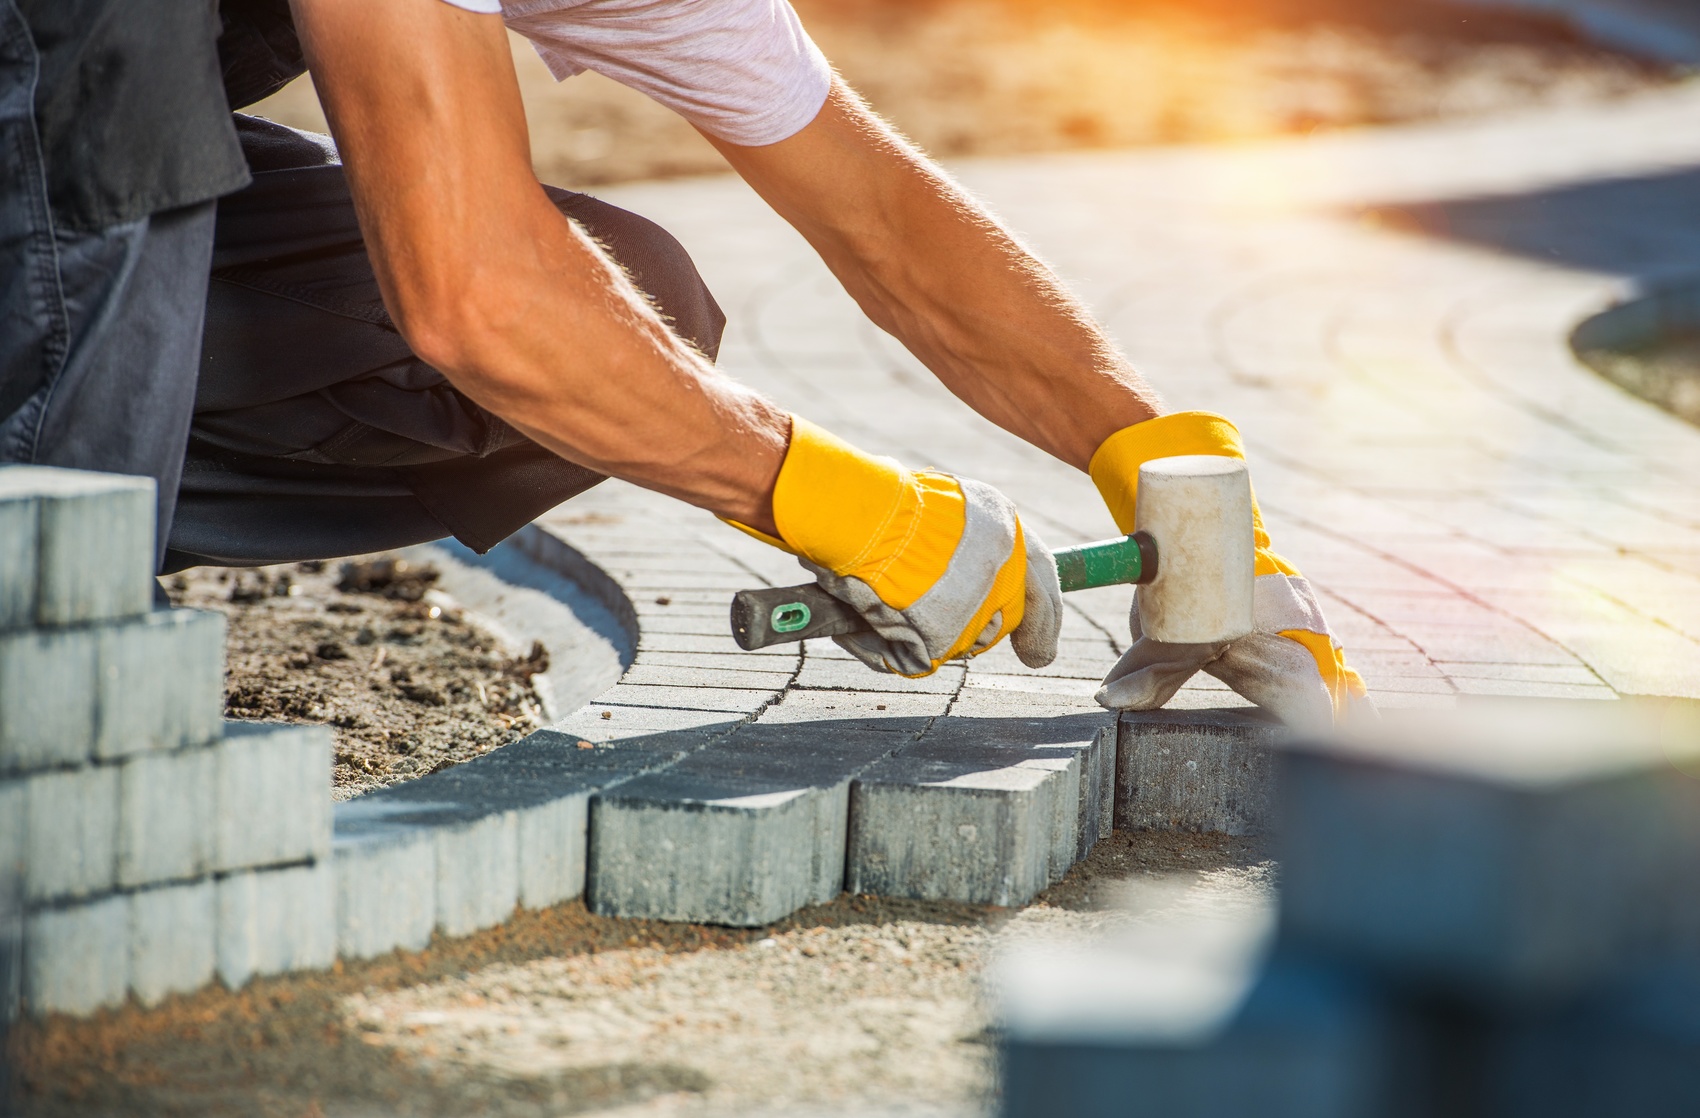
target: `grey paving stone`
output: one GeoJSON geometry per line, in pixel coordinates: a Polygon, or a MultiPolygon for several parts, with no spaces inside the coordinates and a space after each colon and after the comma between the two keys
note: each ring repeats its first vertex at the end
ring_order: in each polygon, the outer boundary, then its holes
{"type": "Polygon", "coordinates": [[[341,810],[358,799],[338,806],[339,825],[331,856],[334,873],[337,950],[342,957],[356,959],[373,957],[395,949],[420,950],[429,944],[436,921],[436,845],[429,829],[386,821],[381,812],[351,814],[341,810]]]}
{"type": "MultiPolygon", "coordinates": [[[[24,869],[27,838],[27,782],[20,780],[0,781],[0,881],[11,883],[21,882],[24,869]]],[[[11,888],[8,884],[0,888],[11,888]]]]}
{"type": "Polygon", "coordinates": [[[129,986],[129,896],[114,893],[93,901],[31,912],[24,919],[24,1000],[32,1013],[60,1013],[85,1014],[121,1004],[129,986]]]}
{"type": "Polygon", "coordinates": [[[1486,1080],[1481,1112],[1520,1118],[1684,1118],[1700,1112],[1700,981],[1691,961],[1657,965],[1559,1007],[1539,1011],[1484,1013],[1478,1023],[1483,1058],[1474,1070],[1486,1080]]]}
{"type": "Polygon", "coordinates": [[[1099,947],[1043,966],[1029,960],[1026,985],[1047,987],[1004,1002],[1003,1112],[1014,1118],[1115,1113],[1140,1118],[1216,1118],[1223,1115],[1252,1114],[1291,1118],[1341,1118],[1397,1114],[1411,1085],[1402,1075],[1400,1013],[1391,1000],[1359,976],[1277,956],[1260,974],[1241,963],[1179,961],[1099,947]]]}
{"type": "Polygon", "coordinates": [[[32,488],[39,496],[39,525],[37,625],[55,627],[136,617],[150,610],[153,593],[155,497],[151,479],[79,471],[34,469],[33,477],[19,477],[19,470],[9,470],[0,485],[9,489],[32,488]]]}
{"type": "Polygon", "coordinates": [[[39,512],[37,498],[28,489],[7,485],[7,472],[18,467],[0,467],[0,631],[27,627],[34,622],[37,585],[37,573],[39,512]]]}
{"type": "Polygon", "coordinates": [[[592,703],[548,728],[567,737],[601,743],[613,743],[665,733],[687,734],[707,738],[727,731],[744,721],[744,717],[732,712],[683,710],[605,705],[592,703]]]}
{"type": "Polygon", "coordinates": [[[217,924],[216,961],[219,978],[232,990],[239,989],[253,977],[329,967],[337,955],[336,872],[329,859],[304,866],[234,873],[217,880],[217,924]]]}
{"type": "Polygon", "coordinates": [[[1212,709],[1181,711],[1124,712],[1119,719],[1115,797],[1115,826],[1124,829],[1211,831],[1237,835],[1260,834],[1267,830],[1273,805],[1273,761],[1269,747],[1282,737],[1282,727],[1272,718],[1257,710],[1212,709]]]}
{"type": "Polygon", "coordinates": [[[26,916],[24,934],[23,996],[32,1013],[84,1014],[123,1003],[129,984],[129,896],[115,893],[93,901],[57,908],[42,908],[26,916]]]}
{"type": "Polygon", "coordinates": [[[692,732],[632,736],[584,749],[577,738],[554,731],[541,731],[518,742],[451,769],[363,796],[336,806],[337,837],[357,833],[373,819],[387,828],[410,827],[432,834],[435,845],[435,897],[437,925],[448,935],[462,935],[508,918],[516,903],[538,908],[580,895],[585,882],[588,800],[594,792],[671,763],[708,744],[709,736],[692,732]]]}
{"type": "Polygon", "coordinates": [[[1104,712],[1058,718],[946,718],[936,723],[921,740],[863,772],[852,785],[847,887],[851,892],[1005,905],[1021,904],[1061,876],[1106,831],[1114,748],[1111,716],[1104,712]]]}
{"type": "Polygon", "coordinates": [[[1700,878],[1700,779],[1700,737],[1672,732],[1692,706],[1651,701],[1474,700],[1456,712],[1390,712],[1378,724],[1325,740],[1299,740],[1276,755],[1283,934],[1298,944],[1371,963],[1396,975],[1478,995],[1555,996],[1603,979],[1659,949],[1689,954],[1700,939],[1700,900],[1686,884],[1700,878]]]}
{"type": "Polygon", "coordinates": [[[215,835],[215,862],[220,871],[286,864],[326,856],[331,842],[331,736],[327,728],[269,723],[227,722],[224,739],[216,746],[217,824],[215,835]]]}
{"type": "Polygon", "coordinates": [[[731,636],[728,625],[727,632],[708,635],[681,634],[656,631],[642,631],[639,641],[640,656],[644,651],[665,652],[700,652],[738,656],[747,659],[753,664],[768,660],[789,660],[795,663],[799,656],[798,648],[786,645],[777,645],[758,650],[746,651],[739,648],[731,636]]]}
{"type": "Polygon", "coordinates": [[[778,688],[754,688],[632,685],[621,683],[598,696],[594,705],[601,707],[633,707],[709,711],[738,714],[752,714],[777,698],[778,688]]]}
{"type": "Polygon", "coordinates": [[[1072,717],[1097,712],[1108,713],[1090,697],[1025,692],[969,687],[965,686],[951,707],[951,715],[971,718],[994,719],[1007,717],[1022,718],[1072,717]]]}
{"type": "Polygon", "coordinates": [[[740,671],[735,673],[708,666],[669,666],[645,664],[634,664],[620,679],[623,686],[650,685],[702,688],[767,689],[776,691],[785,687],[791,680],[792,674],[789,670],[772,672],[740,671]]]}
{"type": "Polygon", "coordinates": [[[222,730],[224,617],[213,611],[157,610],[134,622],[101,628],[96,656],[97,679],[95,754],[102,758],[117,758],[151,750],[169,750],[213,741],[222,730]]]}
{"type": "Polygon", "coordinates": [[[811,655],[807,656],[793,686],[798,689],[850,690],[896,693],[953,693],[961,686],[964,670],[961,665],[947,664],[930,676],[914,680],[873,671],[859,661],[811,655]]]}
{"type": "Polygon", "coordinates": [[[170,994],[190,992],[212,981],[215,969],[215,886],[210,877],[197,882],[147,889],[129,895],[129,986],[143,1006],[153,1006],[170,994]]]}
{"type": "Polygon", "coordinates": [[[843,884],[849,781],[858,772],[899,747],[924,721],[893,719],[874,727],[862,721],[748,726],[670,766],[599,793],[591,803],[592,840],[587,885],[588,903],[600,914],[751,926],[769,923],[809,903],[821,903],[837,895],[843,884]]]}
{"type": "Polygon", "coordinates": [[[96,641],[91,629],[48,632],[22,632],[0,635],[0,772],[22,772],[59,765],[81,763],[90,756],[96,725],[96,641]]]}
{"type": "Polygon", "coordinates": [[[943,716],[950,705],[951,694],[935,692],[912,693],[894,692],[805,690],[793,689],[786,692],[782,700],[760,713],[756,723],[764,725],[791,723],[806,724],[824,720],[841,723],[850,720],[867,722],[871,725],[898,720],[914,722],[943,716]]]}
{"type": "Polygon", "coordinates": [[[75,770],[39,773],[25,780],[27,817],[25,895],[31,902],[86,896],[111,889],[115,883],[118,804],[118,770],[112,767],[92,767],[75,770]]]}
{"type": "Polygon", "coordinates": [[[119,791],[117,849],[117,878],[119,885],[130,887],[198,877],[210,870],[213,863],[217,780],[216,749],[202,747],[174,752],[143,754],[118,767],[119,791]]]}

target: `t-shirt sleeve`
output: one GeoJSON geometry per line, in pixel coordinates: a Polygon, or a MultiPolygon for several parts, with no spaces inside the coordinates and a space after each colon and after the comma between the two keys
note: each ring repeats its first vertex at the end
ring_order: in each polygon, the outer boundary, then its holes
{"type": "Polygon", "coordinates": [[[763,146],[791,137],[816,117],[828,94],[832,76],[829,64],[803,28],[788,0],[508,0],[505,9],[508,26],[529,39],[558,80],[590,69],[648,95],[717,138],[742,146],[763,146]]]}
{"type": "Polygon", "coordinates": [[[498,14],[502,12],[502,5],[501,0],[444,0],[449,4],[465,10],[483,14],[498,14]]]}

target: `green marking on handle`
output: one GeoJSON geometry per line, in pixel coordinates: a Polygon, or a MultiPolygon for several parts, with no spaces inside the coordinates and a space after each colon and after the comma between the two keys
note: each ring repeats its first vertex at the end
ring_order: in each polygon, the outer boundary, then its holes
{"type": "Polygon", "coordinates": [[[1061,549],[1054,552],[1061,588],[1065,593],[1082,589],[1147,581],[1147,575],[1154,573],[1146,570],[1146,551],[1152,549],[1148,541],[1143,549],[1139,539],[1131,535],[1123,538],[1061,549]]]}
{"type": "Polygon", "coordinates": [[[775,632],[784,633],[796,632],[807,627],[811,620],[811,611],[804,602],[791,602],[782,604],[773,608],[770,615],[770,626],[775,632]]]}

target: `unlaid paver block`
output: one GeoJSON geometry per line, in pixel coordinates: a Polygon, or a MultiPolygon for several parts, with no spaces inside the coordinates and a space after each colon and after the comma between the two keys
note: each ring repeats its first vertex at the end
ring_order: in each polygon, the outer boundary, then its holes
{"type": "Polygon", "coordinates": [[[129,985],[129,895],[113,894],[96,900],[63,907],[38,909],[25,918],[23,995],[33,1013],[85,1014],[122,1003],[129,985]]]}
{"type": "Polygon", "coordinates": [[[1458,711],[1385,715],[1379,725],[1320,740],[1301,739],[1277,754],[1283,934],[1299,945],[1376,965],[1395,975],[1481,997],[1492,993],[1554,997],[1601,980],[1662,950],[1692,957],[1700,940],[1700,897],[1689,885],[1700,878],[1700,768],[1700,734],[1693,733],[1693,704],[1649,701],[1475,700],[1458,711]]]}
{"type": "Polygon", "coordinates": [[[1246,709],[1125,711],[1119,719],[1115,797],[1115,826],[1124,829],[1207,831],[1236,835],[1261,834],[1267,829],[1273,805],[1273,761],[1269,749],[1282,735],[1282,726],[1261,711],[1246,709]]]}
{"type": "Polygon", "coordinates": [[[5,470],[0,487],[13,492],[29,490],[37,493],[39,522],[36,624],[49,628],[137,617],[151,609],[155,563],[155,489],[151,479],[71,470],[24,467],[5,470]]]}
{"type": "Polygon", "coordinates": [[[28,627],[34,622],[37,590],[37,568],[39,545],[39,503],[37,497],[24,487],[9,484],[9,472],[19,467],[0,467],[0,631],[28,627]]]}
{"type": "Polygon", "coordinates": [[[329,967],[337,955],[336,874],[331,861],[323,860],[310,865],[234,873],[217,881],[217,915],[216,963],[218,975],[229,989],[238,989],[254,977],[329,967]]]}
{"type": "Polygon", "coordinates": [[[863,724],[826,722],[748,726],[662,770],[630,780],[598,794],[590,805],[591,847],[586,900],[600,914],[753,926],[774,921],[805,905],[828,901],[842,889],[851,777],[903,745],[908,736],[863,724]]]}
{"type": "Polygon", "coordinates": [[[1206,1118],[1253,1114],[1275,1118],[1345,1118],[1397,1114],[1406,1082],[1401,1075],[1399,1012],[1374,986],[1352,973],[1276,957],[1260,974],[1244,966],[1143,957],[1102,946],[1047,965],[1025,964],[1038,972],[1017,979],[1008,972],[1024,964],[1020,958],[1005,965],[1006,985],[1045,986],[1014,997],[1004,995],[1003,1113],[1013,1118],[1110,1114],[1140,1118],[1206,1118]]]}
{"type": "Polygon", "coordinates": [[[1700,976],[1693,961],[1657,965],[1560,1007],[1520,1013],[1483,1014],[1477,1048],[1483,1055],[1472,1070],[1486,1083],[1480,1112],[1515,1118],[1687,1118],[1700,1112],[1700,976]]]}
{"type": "Polygon", "coordinates": [[[92,629],[38,632],[24,631],[0,635],[0,772],[23,772],[60,765],[82,763],[90,756],[96,728],[96,642],[92,629]]]}
{"type": "Polygon", "coordinates": [[[197,882],[142,890],[129,895],[129,986],[143,1006],[156,1004],[171,993],[186,993],[209,983],[215,974],[215,883],[209,877],[197,882]]]}
{"type": "Polygon", "coordinates": [[[281,724],[226,722],[224,739],[216,746],[217,816],[215,858],[219,871],[278,865],[323,857],[329,852],[331,837],[331,736],[328,728],[281,724]]]}
{"type": "Polygon", "coordinates": [[[399,948],[419,951],[429,944],[437,919],[436,886],[436,842],[430,829],[389,822],[380,811],[351,816],[339,811],[339,829],[331,851],[335,880],[335,915],[338,954],[346,958],[368,958],[399,948]]]}
{"type": "Polygon", "coordinates": [[[1021,904],[1061,877],[1108,830],[1114,740],[1111,716],[1104,713],[1042,719],[941,719],[926,736],[859,775],[851,791],[851,824],[846,886],[851,892],[1005,905],[1021,904]]]}
{"type": "Polygon", "coordinates": [[[25,893],[31,902],[86,896],[112,889],[116,879],[119,773],[115,767],[103,766],[36,774],[26,779],[25,893]]]}
{"type": "Polygon", "coordinates": [[[118,767],[119,791],[117,852],[118,884],[131,887],[199,877],[213,866],[216,801],[217,751],[204,747],[174,752],[143,754],[118,767]]]}
{"type": "Polygon", "coordinates": [[[95,754],[102,758],[119,758],[146,751],[169,750],[212,742],[222,731],[224,616],[212,611],[161,610],[130,623],[101,628],[98,641],[95,754]]]}

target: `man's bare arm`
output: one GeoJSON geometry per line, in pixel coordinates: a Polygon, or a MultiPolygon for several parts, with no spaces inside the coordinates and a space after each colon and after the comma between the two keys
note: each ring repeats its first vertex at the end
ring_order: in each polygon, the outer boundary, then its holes
{"type": "Polygon", "coordinates": [[[1159,401],[1050,270],[929,160],[887,126],[839,81],[816,119],[795,136],[770,146],[750,148],[713,141],[742,176],[806,237],[871,319],[899,339],[960,398],[1003,428],[1082,469],[1108,435],[1160,413],[1159,401]]]}
{"type": "Polygon", "coordinates": [[[533,175],[524,114],[500,17],[473,14],[436,0],[291,0],[318,91],[341,151],[369,252],[387,308],[415,352],[467,395],[561,456],[772,532],[771,491],[789,439],[789,416],[746,388],[716,373],[702,356],[677,339],[614,263],[552,205],[533,175]]]}

